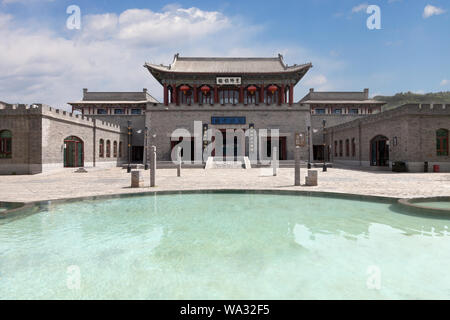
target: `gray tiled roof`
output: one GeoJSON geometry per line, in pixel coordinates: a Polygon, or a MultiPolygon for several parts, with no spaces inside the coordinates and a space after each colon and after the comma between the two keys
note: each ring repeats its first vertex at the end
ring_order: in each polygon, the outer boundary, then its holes
{"type": "Polygon", "coordinates": [[[160,103],[155,98],[148,93],[146,89],[140,92],[89,92],[86,88],[83,93],[83,97],[82,101],[72,102],[68,104],[131,104],[137,104],[150,102],[151,103],[160,103]]]}
{"type": "Polygon", "coordinates": [[[218,57],[180,57],[177,53],[172,64],[168,66],[146,63],[145,66],[150,69],[168,72],[199,73],[278,73],[299,71],[303,69],[308,69],[312,67],[311,63],[300,65],[287,66],[284,62],[282,55],[272,58],[260,58],[244,57],[240,58],[218,57]]]}
{"type": "Polygon", "coordinates": [[[300,103],[309,104],[387,104],[381,101],[369,99],[369,89],[365,89],[365,90],[361,92],[339,91],[341,92],[321,91],[314,91],[314,89],[310,89],[310,91],[305,97],[300,100],[300,103]]]}
{"type": "Polygon", "coordinates": [[[386,104],[386,103],[381,101],[375,100],[302,100],[301,103],[306,104],[386,104]]]}

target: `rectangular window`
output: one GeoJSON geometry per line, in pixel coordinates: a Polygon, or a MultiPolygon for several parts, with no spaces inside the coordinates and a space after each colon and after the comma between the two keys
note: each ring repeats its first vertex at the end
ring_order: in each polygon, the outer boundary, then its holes
{"type": "Polygon", "coordinates": [[[334,109],[333,112],[335,114],[342,114],[342,109],[334,109]]]}
{"type": "Polygon", "coordinates": [[[349,114],[359,114],[359,109],[350,109],[349,112],[349,114]]]}
{"type": "Polygon", "coordinates": [[[341,139],[339,142],[339,156],[342,157],[343,157],[343,142],[341,139]]]}
{"type": "Polygon", "coordinates": [[[114,109],[114,114],[119,115],[125,114],[124,111],[124,109],[114,109]]]}
{"type": "Polygon", "coordinates": [[[334,156],[337,157],[338,155],[338,143],[336,140],[334,143],[334,156]]]}
{"type": "Polygon", "coordinates": [[[142,112],[142,110],[140,109],[132,109],[131,112],[132,115],[140,115],[142,112]]]}
{"type": "Polygon", "coordinates": [[[346,157],[349,157],[350,156],[350,152],[349,139],[346,139],[345,145],[346,151],[346,157]]]}
{"type": "Polygon", "coordinates": [[[315,109],[315,114],[325,114],[325,109],[315,109]]]}
{"type": "Polygon", "coordinates": [[[105,109],[97,109],[97,114],[102,115],[106,115],[107,114],[107,110],[105,109]]]}

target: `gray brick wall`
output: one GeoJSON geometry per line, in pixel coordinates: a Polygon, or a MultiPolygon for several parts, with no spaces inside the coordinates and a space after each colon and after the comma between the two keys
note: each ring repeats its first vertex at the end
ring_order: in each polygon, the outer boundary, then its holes
{"type": "MultiPolygon", "coordinates": [[[[170,135],[176,128],[185,128],[192,133],[194,132],[194,121],[201,121],[208,124],[209,128],[225,129],[228,128],[237,128],[248,129],[251,123],[255,124],[255,129],[280,129],[280,136],[286,136],[287,150],[287,156],[288,160],[294,160],[295,132],[306,132],[307,123],[310,118],[310,113],[309,108],[297,105],[290,107],[285,105],[281,106],[245,106],[241,105],[231,106],[171,106],[168,107],[160,106],[155,107],[151,106],[147,107],[146,115],[147,113],[146,124],[150,129],[149,138],[149,146],[156,145],[158,152],[158,160],[170,161],[170,135]],[[224,117],[246,117],[246,125],[211,125],[211,116],[224,117]]],[[[307,149],[302,149],[302,159],[307,160],[307,149]]]]}

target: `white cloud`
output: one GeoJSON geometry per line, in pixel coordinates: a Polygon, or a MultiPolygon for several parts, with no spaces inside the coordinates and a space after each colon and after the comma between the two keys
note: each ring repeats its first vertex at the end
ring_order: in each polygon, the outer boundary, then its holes
{"type": "MultiPolygon", "coordinates": [[[[234,17],[224,16],[221,12],[203,10],[196,8],[185,9],[168,5],[160,12],[134,9],[125,11],[120,14],[109,13],[83,16],[81,31],[67,30],[61,35],[30,21],[17,21],[10,15],[0,14],[0,100],[12,103],[44,103],[63,108],[67,102],[81,99],[82,87],[94,91],[139,91],[146,86],[154,97],[161,99],[162,90],[160,85],[142,65],[147,62],[170,64],[174,53],[178,52],[185,56],[276,56],[278,52],[282,53],[289,64],[313,61],[316,66],[313,71],[322,74],[314,79],[319,85],[328,81],[324,74],[343,68],[343,62],[328,56],[317,55],[303,48],[290,44],[286,47],[266,42],[255,45],[255,35],[261,31],[261,26],[247,24],[234,17]],[[234,30],[247,30],[244,34],[234,30]]],[[[296,98],[300,98],[303,93],[296,89],[296,98]]]]}
{"type": "Polygon", "coordinates": [[[364,3],[360,4],[352,8],[352,13],[358,13],[367,9],[369,5],[367,3],[364,3]]]}
{"type": "Polygon", "coordinates": [[[446,79],[443,79],[440,84],[442,86],[448,86],[446,85],[450,84],[450,80],[446,79]]]}
{"type": "Polygon", "coordinates": [[[439,15],[445,13],[445,10],[441,8],[433,6],[428,4],[424,9],[423,16],[425,19],[430,17],[434,15],[439,15]]]}

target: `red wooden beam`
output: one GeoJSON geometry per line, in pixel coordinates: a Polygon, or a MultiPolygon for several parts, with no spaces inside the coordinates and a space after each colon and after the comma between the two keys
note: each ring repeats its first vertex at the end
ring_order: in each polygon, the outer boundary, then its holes
{"type": "Polygon", "coordinates": [[[289,97],[289,105],[292,105],[293,104],[294,96],[294,85],[292,84],[290,84],[289,97]]]}
{"type": "Polygon", "coordinates": [[[219,103],[218,94],[218,88],[216,84],[214,87],[214,103],[219,103]]]}
{"type": "Polygon", "coordinates": [[[164,105],[167,106],[168,106],[168,87],[166,83],[164,85],[164,105]]]}
{"type": "Polygon", "coordinates": [[[265,87],[264,89],[264,84],[261,84],[260,93],[260,103],[264,103],[264,91],[265,87]]]}
{"type": "Polygon", "coordinates": [[[197,85],[194,84],[193,87],[193,89],[194,93],[193,91],[194,97],[194,103],[198,103],[198,96],[197,85]]]}

